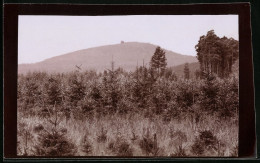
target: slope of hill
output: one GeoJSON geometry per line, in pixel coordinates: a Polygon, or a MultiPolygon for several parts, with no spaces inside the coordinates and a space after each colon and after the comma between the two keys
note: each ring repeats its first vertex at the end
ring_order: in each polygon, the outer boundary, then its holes
{"type": "MultiPolygon", "coordinates": [[[[152,44],[146,43],[130,42],[118,44],[103,46],[86,49],[81,50],[50,58],[38,63],[30,64],[22,64],[18,65],[18,73],[24,73],[36,71],[43,71],[51,73],[54,72],[67,72],[76,70],[76,65],[81,65],[81,70],[91,70],[102,71],[111,67],[111,61],[113,60],[115,63],[115,68],[120,67],[128,71],[132,71],[136,68],[137,64],[141,65],[144,63],[148,67],[151,58],[157,46],[152,44]]],[[[193,56],[183,55],[164,49],[166,51],[166,55],[168,67],[179,65],[188,62],[188,63],[197,62],[197,58],[193,56]]]]}
{"type": "MultiPolygon", "coordinates": [[[[183,77],[184,75],[184,69],[185,63],[177,66],[171,67],[171,68],[175,74],[179,77],[183,77]]],[[[194,77],[194,74],[196,70],[200,70],[200,66],[199,62],[195,62],[187,64],[189,65],[190,75],[190,77],[194,77]]]]}
{"type": "MultiPolygon", "coordinates": [[[[185,63],[177,66],[170,67],[173,71],[178,77],[184,77],[184,71],[185,63]]],[[[194,74],[196,70],[199,70],[200,72],[200,63],[198,62],[195,62],[187,64],[189,65],[189,68],[191,77],[195,77],[195,74],[194,74]]],[[[232,66],[232,73],[233,75],[237,75],[238,77],[239,73],[239,63],[238,61],[240,60],[237,60],[232,66]]]]}

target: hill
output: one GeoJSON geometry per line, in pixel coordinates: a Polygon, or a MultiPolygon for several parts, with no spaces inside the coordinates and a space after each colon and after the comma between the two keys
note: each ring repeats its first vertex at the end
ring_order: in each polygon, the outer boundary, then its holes
{"type": "MultiPolygon", "coordinates": [[[[95,70],[99,72],[110,68],[112,59],[115,63],[115,68],[120,67],[128,71],[132,71],[136,68],[137,64],[141,65],[144,63],[148,67],[151,58],[157,46],[152,44],[146,43],[130,42],[125,43],[97,47],[85,49],[69,53],[51,58],[44,60],[44,61],[32,64],[22,64],[18,65],[18,74],[36,71],[49,72],[49,73],[58,72],[68,72],[76,70],[76,65],[80,66],[82,70],[95,70]]],[[[188,62],[188,63],[197,62],[197,58],[193,56],[183,55],[164,49],[166,51],[166,55],[168,67],[176,66],[188,62]]]]}
{"type": "MultiPolygon", "coordinates": [[[[183,77],[184,75],[184,69],[185,63],[180,65],[172,67],[171,68],[178,77],[183,77]]],[[[195,62],[187,64],[189,65],[190,75],[191,77],[195,77],[194,74],[196,70],[200,70],[200,66],[199,62],[195,62]]]]}

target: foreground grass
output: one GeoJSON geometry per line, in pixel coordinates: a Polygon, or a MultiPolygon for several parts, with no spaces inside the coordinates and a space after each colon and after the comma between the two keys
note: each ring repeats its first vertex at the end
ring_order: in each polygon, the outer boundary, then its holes
{"type": "MultiPolygon", "coordinates": [[[[78,120],[71,118],[67,120],[60,115],[58,127],[56,128],[60,131],[62,131],[67,140],[75,146],[73,155],[78,156],[156,156],[179,157],[226,157],[237,156],[238,148],[238,123],[237,119],[221,120],[221,121],[212,116],[204,116],[197,124],[188,119],[176,120],[175,119],[168,122],[163,121],[159,116],[155,116],[148,118],[138,114],[128,114],[123,116],[115,115],[98,118],[94,117],[83,120],[78,120]],[[205,140],[209,142],[214,140],[215,143],[204,147],[199,140],[200,136],[203,131],[210,131],[214,137],[212,140],[205,140]]],[[[41,126],[46,130],[50,131],[53,125],[50,122],[50,118],[41,118],[37,116],[25,116],[18,115],[18,155],[36,155],[34,146],[37,146],[40,131],[39,126],[41,126]]]]}

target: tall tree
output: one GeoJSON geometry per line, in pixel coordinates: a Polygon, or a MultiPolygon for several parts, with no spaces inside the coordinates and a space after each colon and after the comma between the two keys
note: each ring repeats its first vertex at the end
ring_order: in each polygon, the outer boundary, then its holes
{"type": "Polygon", "coordinates": [[[211,72],[214,70],[214,64],[218,58],[216,44],[219,39],[219,38],[216,34],[215,36],[214,30],[210,30],[205,37],[204,35],[200,37],[200,39],[198,43],[195,47],[197,52],[197,56],[200,63],[201,69],[202,71],[211,72]]]}
{"type": "Polygon", "coordinates": [[[67,94],[67,95],[69,98],[70,103],[72,107],[78,106],[77,105],[78,101],[79,101],[84,98],[85,94],[86,94],[85,90],[86,88],[84,83],[82,74],[78,73],[79,72],[75,72],[69,75],[69,88],[67,94]]]}
{"type": "Polygon", "coordinates": [[[62,100],[61,90],[60,87],[59,80],[57,79],[53,76],[51,76],[48,80],[48,81],[45,86],[47,91],[47,101],[49,105],[51,105],[60,104],[62,100]]]}
{"type": "Polygon", "coordinates": [[[190,74],[189,65],[188,63],[185,63],[184,70],[184,77],[185,79],[189,79],[190,78],[190,74]]]}
{"type": "Polygon", "coordinates": [[[154,54],[151,59],[150,64],[151,69],[156,71],[158,74],[158,76],[162,76],[164,74],[167,64],[166,60],[167,60],[165,55],[165,51],[158,46],[155,51],[154,54]]]}
{"type": "Polygon", "coordinates": [[[112,61],[111,64],[111,71],[109,68],[107,74],[104,74],[103,80],[102,83],[103,87],[102,90],[103,104],[106,109],[105,113],[114,113],[116,112],[118,108],[118,104],[122,95],[120,94],[121,92],[120,84],[119,80],[120,80],[119,76],[119,72],[114,69],[114,61],[112,61]]]}

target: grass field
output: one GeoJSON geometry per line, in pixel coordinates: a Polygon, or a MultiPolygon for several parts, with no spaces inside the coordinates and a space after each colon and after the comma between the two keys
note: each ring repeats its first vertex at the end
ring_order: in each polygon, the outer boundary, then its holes
{"type": "MultiPolygon", "coordinates": [[[[192,122],[189,120],[173,120],[169,122],[165,122],[158,117],[149,118],[145,118],[141,115],[129,115],[123,116],[108,116],[100,118],[86,119],[84,121],[76,120],[72,118],[67,121],[65,118],[58,118],[59,123],[56,128],[56,130],[62,131],[68,141],[74,144],[73,155],[78,156],[157,156],[180,157],[204,156],[207,157],[217,156],[224,157],[237,156],[238,132],[238,119],[231,120],[228,122],[214,120],[214,117],[206,117],[197,124],[192,122]],[[211,137],[206,138],[208,142],[212,141],[212,143],[208,146],[202,144],[196,148],[196,142],[197,137],[199,140],[200,132],[205,131],[211,131],[217,142],[211,137]]],[[[18,125],[20,132],[18,133],[27,133],[27,137],[26,134],[18,135],[18,154],[21,155],[25,154],[30,155],[36,155],[33,147],[37,145],[39,132],[43,132],[44,129],[50,130],[54,126],[50,122],[50,118],[28,117],[19,117],[18,125]],[[40,124],[45,128],[41,131],[36,131],[40,124]]]]}

